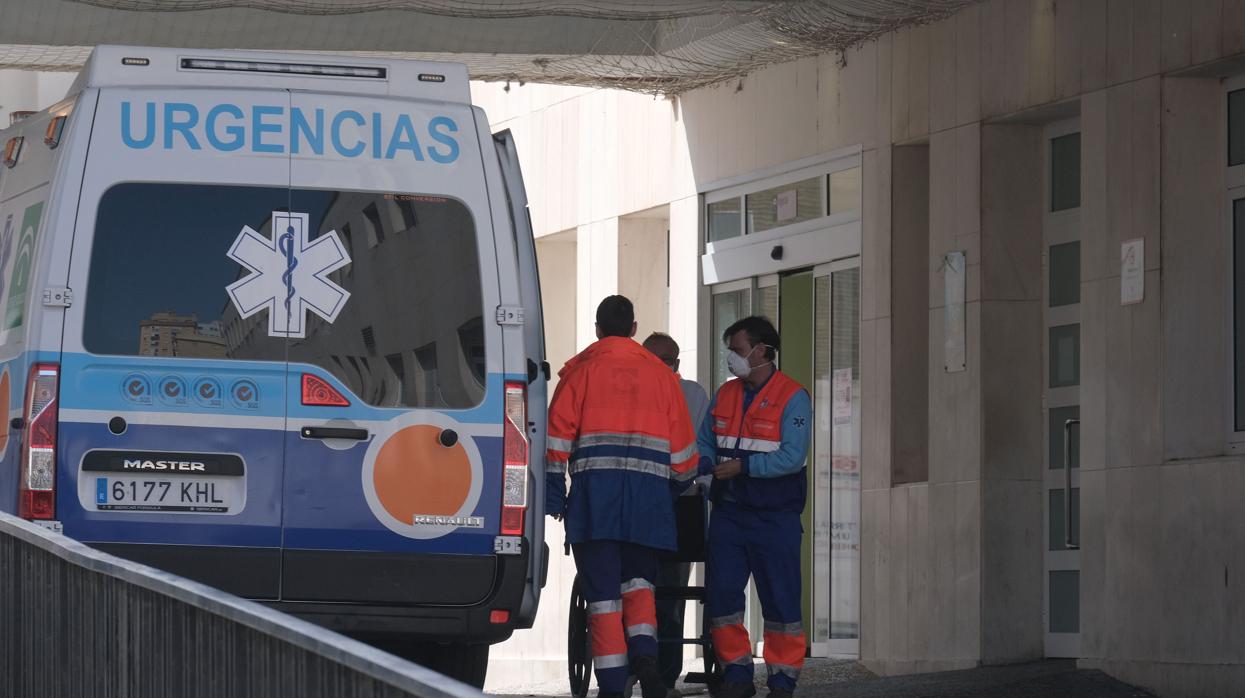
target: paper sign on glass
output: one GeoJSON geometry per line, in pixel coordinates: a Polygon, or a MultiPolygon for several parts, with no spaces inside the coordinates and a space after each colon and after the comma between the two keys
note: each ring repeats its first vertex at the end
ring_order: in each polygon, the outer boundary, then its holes
{"type": "Polygon", "coordinates": [[[1144,299],[1144,240],[1139,238],[1126,241],[1121,244],[1121,305],[1128,305],[1141,303],[1144,299]]]}
{"type": "Polygon", "coordinates": [[[780,222],[793,219],[797,216],[797,191],[792,189],[778,193],[775,199],[776,213],[776,221],[780,222]]]}
{"type": "Polygon", "coordinates": [[[848,425],[852,424],[852,368],[836,369],[833,374],[833,421],[835,426],[848,425]]]}

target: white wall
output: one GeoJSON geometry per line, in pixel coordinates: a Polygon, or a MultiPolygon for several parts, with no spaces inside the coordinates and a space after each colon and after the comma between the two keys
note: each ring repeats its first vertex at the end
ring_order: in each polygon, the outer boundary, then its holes
{"type": "Polygon", "coordinates": [[[669,224],[664,206],[657,217],[626,217],[619,219],[617,260],[618,270],[618,292],[633,301],[637,325],[636,341],[641,341],[654,331],[669,332],[668,309],[667,266],[668,254],[667,233],[669,224]]]}
{"type": "Polygon", "coordinates": [[[0,70],[0,128],[8,127],[10,120],[10,112],[15,111],[30,110],[37,111],[48,107],[62,99],[75,78],[77,73],[55,73],[14,70],[0,70]]]}

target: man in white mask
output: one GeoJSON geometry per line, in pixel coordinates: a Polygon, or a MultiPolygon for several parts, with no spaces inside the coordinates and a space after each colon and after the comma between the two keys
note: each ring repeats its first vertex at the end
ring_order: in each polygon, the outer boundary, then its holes
{"type": "Polygon", "coordinates": [[[754,695],[751,641],[743,622],[746,586],[750,576],[754,579],[765,619],[764,648],[770,698],[791,698],[804,660],[806,641],[802,626],[800,553],[803,531],[800,519],[807,496],[806,460],[811,422],[811,400],[805,388],[775,367],[780,338],[771,322],[755,315],[735,322],[723,334],[729,368],[737,378],[726,382],[718,391],[698,432],[699,472],[714,474],[712,497],[715,503],[708,536],[706,602],[715,653],[723,669],[723,682],[715,693],[715,698],[746,698],[754,695]]]}

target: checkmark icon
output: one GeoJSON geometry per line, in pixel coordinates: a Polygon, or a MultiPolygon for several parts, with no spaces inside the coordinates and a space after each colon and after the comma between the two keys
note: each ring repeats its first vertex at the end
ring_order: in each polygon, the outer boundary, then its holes
{"type": "Polygon", "coordinates": [[[136,380],[129,382],[128,389],[129,393],[134,396],[138,396],[144,393],[145,389],[141,381],[136,380]]]}
{"type": "Polygon", "coordinates": [[[211,383],[206,383],[201,385],[199,390],[200,396],[206,399],[210,399],[214,397],[216,393],[215,387],[211,383]]]}
{"type": "Polygon", "coordinates": [[[177,397],[180,393],[180,386],[174,382],[170,382],[165,384],[164,389],[165,394],[170,397],[177,397]]]}
{"type": "Polygon", "coordinates": [[[253,397],[251,388],[247,386],[243,386],[237,389],[237,396],[240,400],[245,401],[250,401],[253,397]]]}

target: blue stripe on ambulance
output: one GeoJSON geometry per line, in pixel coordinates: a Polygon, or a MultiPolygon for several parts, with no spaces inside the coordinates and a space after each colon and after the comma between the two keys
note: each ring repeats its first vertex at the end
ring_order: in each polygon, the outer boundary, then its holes
{"type": "MultiPolygon", "coordinates": [[[[358,404],[358,399],[327,372],[310,366],[291,366],[289,386],[265,366],[241,362],[192,359],[165,360],[66,354],[62,358],[62,392],[74,389],[73,409],[63,410],[58,451],[63,455],[57,476],[69,486],[62,489],[60,517],[68,532],[83,539],[119,542],[279,547],[282,543],[283,529],[270,523],[281,518],[275,508],[281,500],[283,460],[294,468],[304,458],[325,458],[326,448],[319,442],[284,438],[298,429],[297,418],[345,418],[355,422],[384,422],[411,410],[377,408],[358,404]],[[227,516],[194,516],[152,513],[87,512],[79,506],[75,486],[79,465],[74,459],[91,448],[233,452],[230,443],[273,443],[259,452],[252,446],[247,463],[247,504],[239,514],[227,516]],[[207,407],[192,399],[172,406],[157,399],[138,405],[123,390],[123,380],[136,371],[149,374],[156,383],[168,375],[183,377],[188,385],[207,375],[226,385],[245,378],[255,381],[261,397],[255,407],[241,407],[224,399],[219,407],[207,407]],[[303,371],[331,382],[354,402],[349,409],[303,406],[295,379],[303,371]],[[126,432],[120,435],[111,434],[104,419],[74,420],[75,411],[115,413],[131,419],[126,432]],[[291,412],[285,430],[242,426],[249,416],[258,424],[275,425],[283,421],[284,401],[265,397],[284,393],[291,412]],[[148,423],[174,420],[179,415],[196,415],[190,424],[148,423]],[[274,446],[284,441],[288,454],[274,446]]],[[[327,453],[347,459],[342,468],[329,469],[322,489],[334,498],[316,507],[319,526],[284,529],[284,545],[289,548],[491,554],[493,536],[497,535],[501,484],[501,420],[504,375],[491,374],[484,402],[473,409],[440,411],[464,425],[496,426],[496,435],[471,435],[484,466],[479,501],[470,515],[484,518],[484,528],[458,530],[436,539],[414,540],[393,533],[377,521],[363,497],[360,475],[366,443],[344,451],[327,453]]]]}

